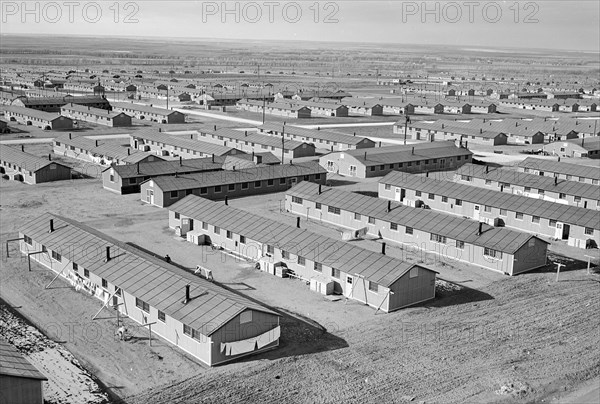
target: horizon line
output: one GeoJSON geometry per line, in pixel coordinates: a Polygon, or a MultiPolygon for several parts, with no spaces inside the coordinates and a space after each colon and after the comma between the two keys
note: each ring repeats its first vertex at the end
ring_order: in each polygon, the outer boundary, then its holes
{"type": "MultiPolygon", "coordinates": [[[[326,44],[326,43],[374,45],[383,46],[387,45],[412,46],[451,47],[469,51],[473,48],[472,51],[483,50],[501,50],[558,51],[570,53],[593,53],[600,54],[600,49],[581,49],[573,50],[561,48],[510,47],[504,46],[485,45],[467,44],[461,45],[437,43],[433,44],[392,42],[352,41],[330,40],[294,39],[264,39],[242,38],[221,38],[199,37],[173,37],[138,35],[113,35],[109,34],[93,35],[64,33],[58,34],[24,33],[8,33],[0,33],[0,37],[7,36],[42,36],[47,38],[56,37],[111,38],[125,38],[149,40],[162,40],[167,42],[170,40],[229,42],[239,41],[240,42],[301,42],[326,44]]],[[[0,50],[4,47],[0,45],[0,50]]]]}

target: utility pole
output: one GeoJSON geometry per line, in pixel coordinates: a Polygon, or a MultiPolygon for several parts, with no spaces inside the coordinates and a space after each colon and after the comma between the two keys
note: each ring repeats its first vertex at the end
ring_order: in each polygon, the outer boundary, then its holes
{"type": "Polygon", "coordinates": [[[281,164],[284,164],[285,146],[284,140],[285,136],[285,121],[282,128],[282,155],[281,164]]]}
{"type": "Polygon", "coordinates": [[[169,87],[167,84],[167,91],[166,104],[166,108],[169,109],[169,87]]]}
{"type": "Polygon", "coordinates": [[[407,139],[407,127],[408,123],[410,120],[408,113],[405,105],[405,123],[404,140],[404,145],[406,145],[407,139]]]}
{"type": "Polygon", "coordinates": [[[265,122],[265,117],[266,103],[266,99],[263,94],[263,101],[262,118],[262,123],[264,126],[265,122]]]}

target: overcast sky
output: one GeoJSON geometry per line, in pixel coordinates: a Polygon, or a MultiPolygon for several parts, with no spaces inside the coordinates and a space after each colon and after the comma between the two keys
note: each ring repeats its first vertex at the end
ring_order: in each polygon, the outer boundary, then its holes
{"type": "Polygon", "coordinates": [[[399,43],[408,44],[435,44],[486,47],[507,47],[540,48],[600,51],[600,4],[599,0],[581,1],[486,1],[426,2],[425,8],[422,1],[285,1],[227,2],[195,1],[72,1],[75,5],[69,6],[62,0],[54,2],[27,2],[2,0],[2,33],[71,34],[243,39],[262,39],[399,43]]]}

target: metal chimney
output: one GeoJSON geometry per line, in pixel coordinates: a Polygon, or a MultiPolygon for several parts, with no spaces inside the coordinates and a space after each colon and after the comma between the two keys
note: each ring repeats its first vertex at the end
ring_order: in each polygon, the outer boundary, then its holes
{"type": "Polygon", "coordinates": [[[299,217],[297,217],[297,221],[296,226],[298,228],[300,228],[300,224],[301,218],[299,217]]]}
{"type": "Polygon", "coordinates": [[[54,230],[54,220],[52,219],[50,219],[49,224],[49,233],[52,233],[54,230]]]}
{"type": "Polygon", "coordinates": [[[106,246],[106,255],[105,262],[106,262],[110,261],[111,257],[110,252],[110,246],[106,246]]]}
{"type": "Polygon", "coordinates": [[[185,287],[185,296],[183,301],[182,302],[183,304],[187,304],[191,299],[190,298],[190,284],[186,284],[185,287]]]}
{"type": "Polygon", "coordinates": [[[322,192],[322,186],[320,183],[318,186],[318,194],[320,195],[322,192]]]}
{"type": "Polygon", "coordinates": [[[228,205],[228,196],[225,196],[224,203],[227,207],[228,205]]]}
{"type": "Polygon", "coordinates": [[[48,160],[51,161],[52,161],[52,157],[51,154],[48,154],[48,160]]]}
{"type": "Polygon", "coordinates": [[[386,255],[386,243],[382,243],[381,254],[386,255]]]}
{"type": "Polygon", "coordinates": [[[482,233],[482,229],[483,223],[481,222],[479,222],[478,230],[477,235],[481,235],[482,233]]]}

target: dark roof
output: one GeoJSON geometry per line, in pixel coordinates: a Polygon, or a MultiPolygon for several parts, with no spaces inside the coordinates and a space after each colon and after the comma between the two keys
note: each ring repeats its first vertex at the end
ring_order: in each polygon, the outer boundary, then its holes
{"type": "Polygon", "coordinates": [[[389,287],[398,279],[412,268],[416,266],[430,270],[426,267],[406,262],[378,253],[363,249],[355,245],[326,237],[242,210],[237,209],[219,202],[214,202],[194,195],[190,195],[170,206],[170,210],[198,220],[203,221],[259,242],[275,246],[280,249],[324,265],[335,268],[350,274],[360,274],[367,279],[385,287],[389,287]]]}
{"type": "Polygon", "coordinates": [[[49,213],[46,213],[22,225],[20,232],[75,263],[177,320],[198,330],[205,335],[210,335],[245,310],[250,309],[276,315],[274,312],[248,299],[205,280],[189,274],[180,274],[181,270],[136,248],[116,240],[77,221],[49,213]],[[191,300],[186,305],[182,302],[187,284],[191,284],[191,300]],[[114,258],[105,263],[105,248],[110,247],[111,254],[114,258]],[[49,219],[54,219],[54,232],[48,233],[49,219]]]}
{"type": "Polygon", "coordinates": [[[511,194],[453,182],[436,180],[428,177],[393,171],[388,174],[379,181],[381,183],[449,197],[506,210],[559,221],[564,223],[600,229],[600,219],[596,211],[578,207],[565,205],[528,197],[511,194]]]}
{"type": "Polygon", "coordinates": [[[542,171],[563,174],[600,180],[600,170],[598,165],[593,166],[567,163],[550,160],[528,157],[517,165],[520,167],[542,171]]]}
{"type": "Polygon", "coordinates": [[[120,115],[124,115],[130,118],[130,116],[122,112],[109,111],[105,109],[92,107],[73,103],[69,103],[61,107],[61,111],[65,110],[68,111],[73,111],[82,113],[86,113],[104,117],[112,119],[120,115]]]}
{"type": "Polygon", "coordinates": [[[514,170],[471,164],[464,165],[457,170],[457,175],[466,175],[478,178],[491,180],[509,184],[516,185],[571,195],[600,200],[600,189],[595,185],[580,182],[563,180],[557,180],[555,186],[555,178],[530,174],[514,170]]]}
{"type": "Polygon", "coordinates": [[[3,339],[0,338],[0,375],[42,380],[49,380],[45,376],[22,355],[14,346],[3,339]]]}
{"type": "Polygon", "coordinates": [[[324,130],[309,129],[277,123],[265,123],[257,128],[268,133],[274,133],[272,132],[280,133],[283,131],[287,134],[299,136],[307,138],[307,142],[314,138],[319,139],[327,140],[344,144],[355,145],[360,143],[366,140],[370,142],[370,140],[360,136],[354,136],[342,133],[324,130]]]}
{"type": "Polygon", "coordinates": [[[389,200],[391,211],[387,213],[388,201],[334,188],[322,187],[322,194],[318,193],[319,185],[308,182],[302,182],[286,192],[286,194],[330,206],[336,207],[346,211],[372,217],[381,220],[444,236],[470,244],[487,247],[511,254],[515,252],[533,236],[529,234],[499,227],[493,227],[482,223],[482,235],[477,235],[480,224],[476,221],[462,218],[424,209],[409,207],[389,200]]]}
{"type": "Polygon", "coordinates": [[[52,104],[50,105],[60,104],[65,105],[69,103],[80,104],[78,105],[96,104],[100,103],[104,104],[109,105],[108,101],[104,98],[95,96],[74,96],[68,95],[64,96],[56,94],[56,96],[46,97],[29,97],[22,100],[25,105],[39,105],[52,104]]]}
{"type": "Polygon", "coordinates": [[[25,170],[34,172],[51,164],[54,164],[66,167],[64,164],[39,157],[5,145],[0,145],[0,160],[9,163],[15,164],[25,170]]]}
{"type": "Polygon", "coordinates": [[[154,178],[155,185],[164,192],[179,190],[197,189],[202,187],[224,185],[273,179],[314,174],[320,173],[324,174],[328,173],[325,169],[321,167],[317,161],[311,161],[302,163],[272,165],[241,170],[231,171],[204,172],[182,175],[176,177],[168,176],[163,176],[154,178]]]}

